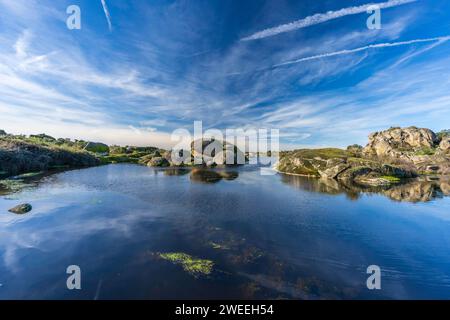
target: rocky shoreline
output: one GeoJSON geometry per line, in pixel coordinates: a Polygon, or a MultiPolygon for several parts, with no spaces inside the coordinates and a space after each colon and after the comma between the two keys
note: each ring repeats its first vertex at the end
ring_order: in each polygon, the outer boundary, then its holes
{"type": "Polygon", "coordinates": [[[276,167],[277,172],[292,175],[307,176],[353,183],[369,186],[378,186],[398,184],[403,180],[425,175],[450,175],[450,131],[444,131],[438,134],[428,129],[412,127],[404,128],[396,128],[370,134],[368,144],[364,147],[357,145],[348,146],[346,150],[334,148],[316,149],[302,149],[286,152],[281,152],[279,161],[276,167]]]}
{"type": "MultiPolygon", "coordinates": [[[[79,140],[59,139],[43,134],[26,136],[8,134],[0,129],[0,194],[19,191],[29,185],[30,178],[41,176],[49,172],[90,167],[109,164],[122,163],[129,163],[154,167],[165,167],[176,168],[193,167],[197,168],[228,167],[223,161],[229,156],[228,152],[233,152],[235,164],[238,162],[236,157],[241,157],[244,161],[248,160],[248,156],[238,150],[236,146],[226,143],[216,146],[222,146],[222,150],[216,148],[211,156],[205,156],[205,148],[211,148],[211,144],[218,142],[211,140],[203,140],[199,143],[192,142],[190,155],[180,162],[172,160],[172,151],[155,147],[117,146],[109,146],[102,143],[79,140]],[[203,160],[198,164],[194,164],[194,159],[199,158],[203,160]]],[[[220,175],[210,180],[228,179],[220,175]]]]}
{"type": "MultiPolygon", "coordinates": [[[[364,147],[357,145],[350,146],[346,149],[329,148],[321,149],[301,149],[292,151],[280,152],[280,158],[274,169],[283,174],[314,177],[371,186],[386,186],[400,183],[404,180],[424,175],[450,175],[450,131],[443,131],[437,134],[428,129],[412,127],[404,128],[396,128],[370,134],[368,144],[364,147]]],[[[44,134],[27,136],[19,135],[12,135],[0,130],[0,186],[5,187],[4,179],[20,175],[46,171],[57,168],[73,169],[115,163],[132,163],[156,167],[205,167],[226,166],[223,162],[229,152],[234,152],[236,162],[240,150],[229,144],[222,144],[224,149],[208,157],[203,156],[203,162],[197,166],[193,164],[194,158],[199,155],[215,141],[211,140],[204,140],[199,144],[191,143],[191,155],[185,162],[174,163],[171,150],[160,149],[155,147],[111,146],[102,143],[79,140],[57,139],[44,134]],[[201,145],[198,151],[193,145],[201,145]]],[[[248,155],[241,154],[244,158],[248,161],[248,155]]]]}

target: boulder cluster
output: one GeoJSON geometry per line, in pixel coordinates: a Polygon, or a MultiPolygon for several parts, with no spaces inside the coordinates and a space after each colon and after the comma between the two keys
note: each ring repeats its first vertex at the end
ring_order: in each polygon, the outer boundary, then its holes
{"type": "Polygon", "coordinates": [[[209,167],[244,164],[248,160],[245,154],[232,144],[212,139],[195,140],[191,143],[190,150],[186,151],[179,151],[179,156],[175,157],[174,158],[172,150],[166,151],[162,154],[150,155],[148,158],[144,159],[148,166],[157,167],[174,167],[200,165],[209,167]]]}

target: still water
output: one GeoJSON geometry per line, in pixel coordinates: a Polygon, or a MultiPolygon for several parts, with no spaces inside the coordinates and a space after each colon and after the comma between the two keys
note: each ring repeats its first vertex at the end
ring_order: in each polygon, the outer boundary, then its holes
{"type": "Polygon", "coordinates": [[[175,298],[317,299],[450,298],[450,201],[448,184],[431,181],[414,182],[388,190],[368,190],[352,186],[339,185],[335,182],[282,175],[263,176],[257,167],[247,166],[229,171],[219,170],[212,171],[157,169],[134,165],[119,164],[58,173],[41,178],[28,188],[16,193],[3,192],[0,197],[0,299],[156,299],[175,298]],[[184,254],[206,262],[213,267],[204,272],[194,272],[179,261],[165,258],[168,253],[184,254]],[[68,290],[66,269],[70,264],[81,267],[81,290],[68,290]],[[368,265],[378,265],[381,269],[381,290],[367,290],[368,265]],[[23,215],[11,214],[8,209],[24,202],[33,204],[33,211],[23,215]]]}

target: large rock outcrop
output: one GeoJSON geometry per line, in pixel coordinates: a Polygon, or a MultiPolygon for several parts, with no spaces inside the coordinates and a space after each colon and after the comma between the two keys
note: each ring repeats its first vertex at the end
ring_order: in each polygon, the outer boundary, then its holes
{"type": "Polygon", "coordinates": [[[218,140],[212,139],[203,139],[201,140],[196,140],[191,143],[191,150],[192,160],[195,164],[195,160],[200,161],[204,164],[208,166],[225,165],[241,165],[246,163],[247,159],[244,153],[236,146],[230,143],[218,140]]]}
{"type": "Polygon", "coordinates": [[[429,129],[412,127],[406,128],[392,128],[384,131],[372,133],[369,137],[369,142],[363,150],[363,157],[376,158],[392,163],[401,163],[420,173],[450,174],[450,139],[448,136],[440,137],[429,129]]]}
{"type": "Polygon", "coordinates": [[[385,164],[380,161],[354,157],[353,154],[345,150],[328,148],[330,149],[305,149],[282,153],[280,161],[277,165],[277,169],[281,172],[299,175],[319,177],[326,179],[332,179],[347,182],[355,182],[364,185],[388,185],[397,182],[403,178],[411,178],[416,176],[414,172],[400,166],[385,164]]]}
{"type": "Polygon", "coordinates": [[[331,148],[325,149],[303,149],[286,152],[282,152],[277,168],[281,172],[293,174],[318,177],[343,181],[350,181],[366,185],[388,185],[397,182],[401,179],[414,177],[418,174],[438,174],[445,175],[450,174],[450,137],[441,133],[437,134],[428,129],[413,127],[406,128],[391,128],[387,130],[370,134],[368,144],[363,148],[357,145],[350,146],[345,150],[331,148]]]}
{"type": "Polygon", "coordinates": [[[369,142],[363,150],[363,154],[371,156],[386,157],[384,156],[393,157],[401,157],[405,152],[418,151],[435,148],[438,144],[439,140],[434,132],[428,129],[412,127],[404,128],[400,128],[391,128],[387,130],[373,133],[369,135],[369,142]]]}

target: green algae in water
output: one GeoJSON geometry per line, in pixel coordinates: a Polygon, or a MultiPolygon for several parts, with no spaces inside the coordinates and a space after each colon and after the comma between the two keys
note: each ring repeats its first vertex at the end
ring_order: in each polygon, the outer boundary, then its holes
{"type": "Polygon", "coordinates": [[[183,253],[158,253],[159,257],[165,260],[167,260],[175,264],[181,265],[185,271],[192,275],[196,277],[202,275],[208,275],[212,272],[214,264],[211,260],[199,259],[193,257],[187,254],[183,253]]]}
{"type": "Polygon", "coordinates": [[[229,250],[230,248],[226,245],[213,242],[210,242],[210,244],[213,249],[224,250],[229,250]]]}
{"type": "Polygon", "coordinates": [[[25,182],[21,179],[7,179],[5,180],[0,180],[0,189],[3,188],[13,193],[18,192],[25,188],[32,187],[32,185],[25,182]]]}
{"type": "Polygon", "coordinates": [[[14,178],[16,179],[20,179],[31,178],[42,175],[44,172],[40,171],[42,172],[32,172],[19,175],[14,178]]]}

